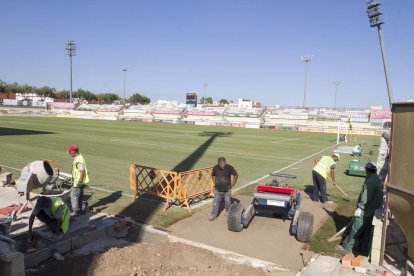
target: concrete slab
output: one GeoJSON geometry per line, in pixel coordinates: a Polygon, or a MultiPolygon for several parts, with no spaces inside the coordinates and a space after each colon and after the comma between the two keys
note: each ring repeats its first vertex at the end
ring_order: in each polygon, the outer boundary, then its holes
{"type": "Polygon", "coordinates": [[[340,264],[340,260],[337,258],[332,257],[328,256],[322,256],[320,255],[299,274],[302,276],[311,276],[330,275],[334,275],[334,272],[340,264]]]}
{"type": "MultiPolygon", "coordinates": [[[[227,218],[223,213],[214,221],[208,221],[211,210],[211,206],[206,206],[196,212],[190,217],[176,223],[168,228],[171,234],[180,237],[197,242],[232,251],[248,256],[283,265],[293,271],[297,271],[303,268],[304,264],[310,258],[312,253],[303,249],[304,245],[289,234],[290,220],[284,221],[278,218],[258,217],[254,217],[247,229],[244,229],[240,232],[232,232],[227,229],[227,218]]],[[[314,217],[314,234],[329,215],[321,208],[323,207],[333,211],[336,205],[327,206],[319,203],[312,202],[307,196],[304,196],[301,210],[313,213],[314,217]]],[[[246,208],[250,202],[251,197],[247,196],[236,196],[246,208]]]]}

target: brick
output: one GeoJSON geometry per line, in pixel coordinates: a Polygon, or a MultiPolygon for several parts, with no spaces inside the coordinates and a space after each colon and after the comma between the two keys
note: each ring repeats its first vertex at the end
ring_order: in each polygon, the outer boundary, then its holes
{"type": "Polygon", "coordinates": [[[356,257],[351,253],[347,253],[342,259],[341,262],[343,266],[349,266],[350,268],[352,260],[356,257]]]}
{"type": "Polygon", "coordinates": [[[50,258],[51,254],[51,250],[50,248],[47,248],[40,250],[24,257],[24,264],[26,268],[29,267],[31,267],[45,261],[50,258]]]}
{"type": "Polygon", "coordinates": [[[361,255],[357,257],[352,260],[351,265],[354,267],[363,266],[366,262],[367,264],[368,258],[365,256],[363,256],[361,255]]]}

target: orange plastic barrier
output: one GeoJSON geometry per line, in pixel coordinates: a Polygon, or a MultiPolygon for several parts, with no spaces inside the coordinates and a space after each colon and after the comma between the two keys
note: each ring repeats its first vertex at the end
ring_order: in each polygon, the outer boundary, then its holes
{"type": "Polygon", "coordinates": [[[214,184],[211,175],[212,171],[212,167],[205,168],[194,170],[182,172],[178,175],[179,180],[178,183],[177,195],[177,199],[181,205],[185,205],[191,212],[191,210],[189,203],[193,200],[202,196],[209,196],[213,195],[214,184]]]}
{"type": "Polygon", "coordinates": [[[130,186],[135,192],[135,199],[143,194],[148,194],[163,198],[165,199],[166,203],[164,210],[167,209],[172,202],[176,201],[176,194],[177,182],[178,176],[176,172],[158,169],[155,168],[137,165],[130,165],[130,186]]]}
{"type": "Polygon", "coordinates": [[[182,206],[186,206],[191,213],[190,202],[203,196],[209,196],[213,195],[214,184],[211,177],[212,167],[210,167],[178,173],[177,172],[164,170],[138,165],[130,165],[130,186],[135,192],[135,198],[139,197],[140,195],[147,194],[163,198],[166,202],[164,210],[168,208],[173,203],[178,203],[182,206]]]}

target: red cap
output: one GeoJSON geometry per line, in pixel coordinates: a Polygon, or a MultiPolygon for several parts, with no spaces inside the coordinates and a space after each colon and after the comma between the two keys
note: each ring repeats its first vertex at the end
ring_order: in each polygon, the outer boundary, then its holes
{"type": "Polygon", "coordinates": [[[77,150],[78,148],[78,146],[76,145],[71,145],[67,148],[67,152],[69,152],[73,150],[77,150]]]}

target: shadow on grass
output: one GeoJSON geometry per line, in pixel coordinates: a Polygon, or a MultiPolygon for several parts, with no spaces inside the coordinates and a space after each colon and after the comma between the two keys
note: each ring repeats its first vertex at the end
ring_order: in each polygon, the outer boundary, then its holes
{"type": "Polygon", "coordinates": [[[332,218],[335,224],[335,227],[337,232],[341,230],[343,227],[347,226],[350,221],[351,221],[352,217],[345,216],[340,214],[335,210],[333,211],[327,210],[327,209],[323,207],[324,211],[332,218]]]}
{"type": "Polygon", "coordinates": [[[107,204],[108,205],[115,202],[120,198],[122,197],[122,191],[118,191],[114,192],[105,197],[101,198],[96,202],[90,206],[89,207],[94,209],[99,212],[107,208],[107,204]]]}
{"type": "Polygon", "coordinates": [[[40,131],[34,130],[23,129],[9,128],[0,127],[0,136],[6,136],[25,135],[31,135],[50,134],[55,134],[55,132],[40,131]]]}
{"type": "MultiPolygon", "coordinates": [[[[182,218],[186,217],[190,214],[186,209],[173,207],[169,208],[167,211],[163,212],[162,209],[165,205],[165,201],[157,197],[145,194],[136,199],[129,205],[119,212],[119,216],[129,217],[141,223],[145,224],[152,220],[155,215],[160,218],[158,224],[163,227],[167,227],[182,218]]],[[[210,137],[187,157],[177,164],[171,171],[179,172],[191,170],[200,158],[205,154],[207,150],[212,144],[217,137],[227,137],[233,134],[232,132],[203,132],[198,135],[208,137],[210,137]]],[[[134,240],[137,242],[143,241],[144,236],[141,230],[133,234],[135,235],[134,240]]],[[[97,202],[96,205],[100,205],[107,201],[113,200],[120,194],[112,194],[106,198],[102,199],[101,203],[97,202]]]]}

